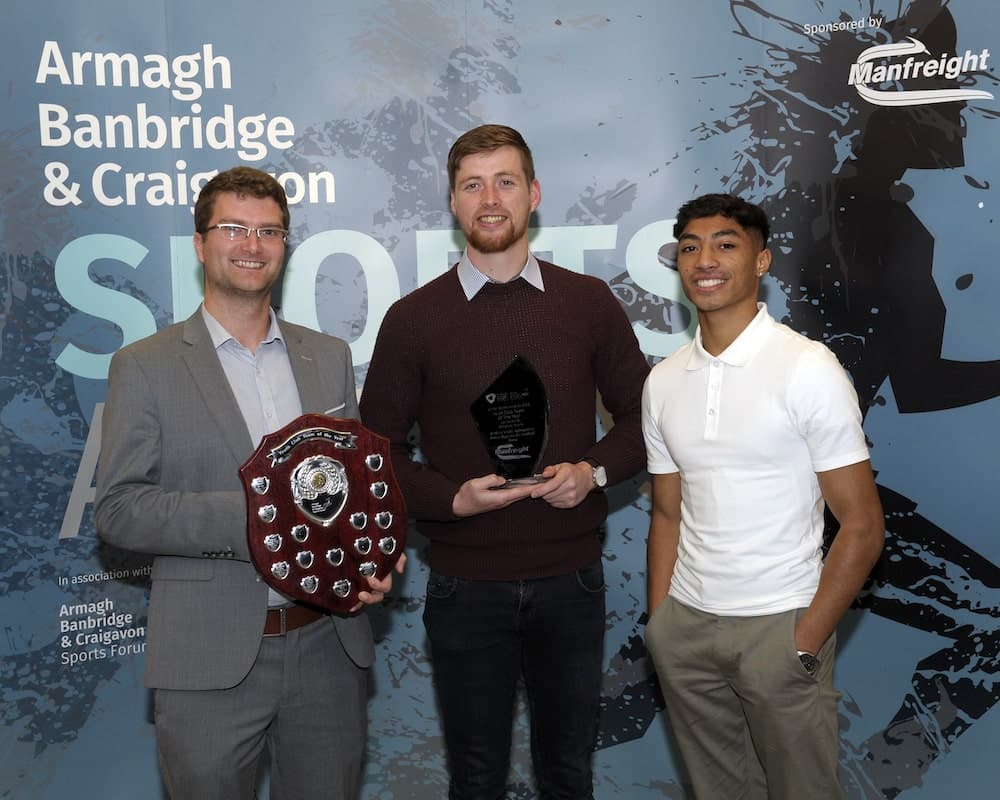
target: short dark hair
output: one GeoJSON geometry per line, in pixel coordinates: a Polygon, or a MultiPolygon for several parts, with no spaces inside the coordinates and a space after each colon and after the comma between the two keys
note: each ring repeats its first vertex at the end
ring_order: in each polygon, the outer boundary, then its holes
{"type": "Polygon", "coordinates": [[[281,211],[283,228],[289,229],[290,215],[285,191],[275,178],[264,172],[248,166],[237,166],[216,175],[201,189],[196,202],[194,214],[195,230],[200,233],[205,233],[213,214],[215,199],[219,194],[227,193],[258,198],[270,197],[276,201],[281,211]]]}
{"type": "Polygon", "coordinates": [[[687,202],[680,207],[673,230],[674,239],[678,239],[692,220],[719,215],[734,220],[744,229],[760,236],[762,249],[766,247],[770,234],[770,225],[766,213],[759,207],[733,194],[704,194],[687,202]]]}
{"type": "Polygon", "coordinates": [[[487,152],[491,152],[505,146],[511,146],[518,150],[521,156],[523,170],[530,184],[536,178],[531,151],[520,133],[516,130],[505,125],[485,124],[466,132],[457,139],[449,151],[447,165],[449,188],[454,191],[456,176],[461,160],[467,156],[487,152]]]}

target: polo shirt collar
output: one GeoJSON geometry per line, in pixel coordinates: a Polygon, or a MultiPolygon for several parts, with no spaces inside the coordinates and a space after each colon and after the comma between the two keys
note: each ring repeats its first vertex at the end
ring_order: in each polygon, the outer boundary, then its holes
{"type": "Polygon", "coordinates": [[[765,339],[771,318],[764,303],[758,302],[756,315],[735,340],[718,356],[711,355],[703,348],[701,326],[698,326],[686,367],[687,370],[692,371],[707,367],[712,361],[720,361],[730,366],[739,367],[745,366],[762,347],[765,339]]]}
{"type": "MultiPolygon", "coordinates": [[[[491,279],[474,266],[469,259],[466,251],[457,266],[457,273],[459,281],[468,300],[472,300],[481,289],[488,283],[495,283],[491,279]]],[[[522,278],[539,290],[544,292],[544,286],[539,263],[530,252],[527,261],[519,274],[513,280],[522,278]]]]}

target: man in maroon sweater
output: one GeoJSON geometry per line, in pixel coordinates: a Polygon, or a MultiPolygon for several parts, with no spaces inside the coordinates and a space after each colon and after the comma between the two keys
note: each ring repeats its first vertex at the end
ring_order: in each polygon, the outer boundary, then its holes
{"type": "Polygon", "coordinates": [[[530,151],[517,130],[488,124],[464,134],[453,144],[448,161],[452,210],[467,240],[467,251],[455,268],[394,304],[383,321],[365,383],[360,412],[365,424],[391,440],[394,467],[419,530],[430,540],[427,597],[424,614],[449,759],[451,800],[492,800],[505,796],[516,688],[522,675],[531,715],[532,753],[540,797],[582,800],[592,797],[592,752],[597,731],[605,622],[600,530],[608,511],[603,487],[629,478],[645,465],[640,416],[642,386],[648,369],[624,312],[604,282],[536,259],[528,250],[528,221],[541,200],[530,151]],[[469,407],[517,355],[529,360],[545,387],[549,405],[549,431],[541,462],[543,482],[502,488],[469,407]],[[596,393],[598,389],[615,425],[600,441],[596,441],[596,393]],[[423,461],[412,461],[407,435],[418,422],[423,461]]]}

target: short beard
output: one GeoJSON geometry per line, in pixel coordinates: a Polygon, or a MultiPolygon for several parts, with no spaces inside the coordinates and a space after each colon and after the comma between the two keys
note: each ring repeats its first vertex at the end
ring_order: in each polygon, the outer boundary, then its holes
{"type": "Polygon", "coordinates": [[[479,253],[488,254],[500,253],[509,249],[524,235],[526,228],[520,231],[511,225],[501,231],[490,234],[484,233],[476,229],[466,233],[467,243],[479,253]]]}

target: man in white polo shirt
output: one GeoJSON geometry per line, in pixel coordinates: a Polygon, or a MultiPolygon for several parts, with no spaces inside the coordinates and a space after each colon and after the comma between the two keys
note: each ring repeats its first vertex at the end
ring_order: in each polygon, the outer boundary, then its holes
{"type": "Polygon", "coordinates": [[[672,725],[696,798],[841,799],[837,774],[838,755],[837,694],[832,682],[836,626],[858,592],[882,550],[884,527],[856,395],[848,377],[830,350],[776,322],[757,300],[760,279],[770,266],[769,223],[762,209],[732,195],[701,196],[681,207],[673,233],[678,242],[677,266],[685,293],[697,309],[699,325],[694,340],[654,367],[646,383],[643,400],[643,426],[654,491],[648,545],[648,645],[657,669],[672,725]],[[841,527],[824,562],[822,548],[825,504],[841,527]]]}

